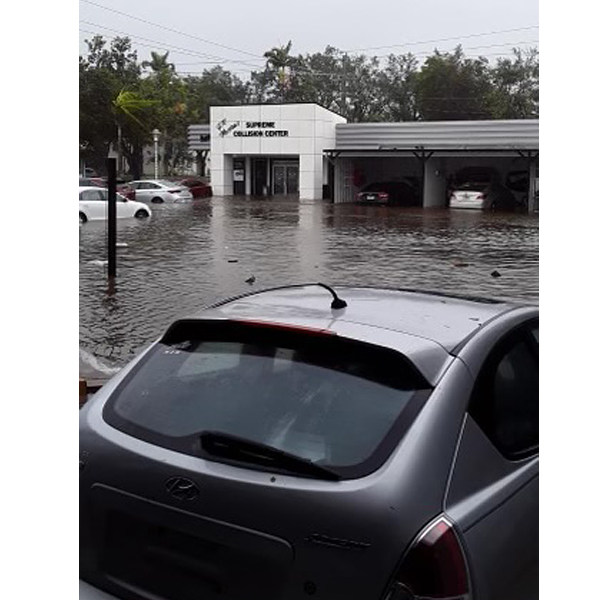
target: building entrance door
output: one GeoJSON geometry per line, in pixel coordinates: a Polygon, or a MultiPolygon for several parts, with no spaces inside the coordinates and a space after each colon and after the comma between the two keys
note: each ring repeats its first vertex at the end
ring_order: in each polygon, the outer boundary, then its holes
{"type": "Polygon", "coordinates": [[[298,161],[276,161],[273,165],[273,195],[290,195],[297,194],[299,190],[299,166],[298,161]]]}

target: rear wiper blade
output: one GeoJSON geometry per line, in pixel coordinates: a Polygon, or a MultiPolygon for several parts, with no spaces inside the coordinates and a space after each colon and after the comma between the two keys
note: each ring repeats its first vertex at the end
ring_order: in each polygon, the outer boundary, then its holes
{"type": "Polygon", "coordinates": [[[336,481],[341,479],[340,475],[331,469],[320,465],[308,459],[288,453],[280,449],[245,438],[221,432],[209,431],[200,434],[201,448],[210,455],[246,463],[259,465],[298,474],[302,474],[329,480],[336,481]]]}

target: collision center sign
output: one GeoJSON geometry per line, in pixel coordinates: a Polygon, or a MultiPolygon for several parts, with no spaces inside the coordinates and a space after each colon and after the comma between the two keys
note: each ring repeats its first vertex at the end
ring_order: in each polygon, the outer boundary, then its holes
{"type": "Polygon", "coordinates": [[[245,122],[242,128],[242,122],[238,121],[228,122],[227,119],[223,119],[216,125],[221,137],[225,137],[230,134],[234,137],[288,137],[289,131],[285,129],[276,128],[276,123],[271,121],[249,121],[245,122]]]}

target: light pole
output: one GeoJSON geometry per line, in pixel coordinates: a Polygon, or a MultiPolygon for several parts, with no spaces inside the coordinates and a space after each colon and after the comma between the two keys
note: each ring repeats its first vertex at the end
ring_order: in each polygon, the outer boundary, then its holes
{"type": "Polygon", "coordinates": [[[155,175],[155,179],[158,180],[158,145],[159,137],[161,133],[156,127],[151,133],[152,133],[154,141],[154,155],[155,175]]]}

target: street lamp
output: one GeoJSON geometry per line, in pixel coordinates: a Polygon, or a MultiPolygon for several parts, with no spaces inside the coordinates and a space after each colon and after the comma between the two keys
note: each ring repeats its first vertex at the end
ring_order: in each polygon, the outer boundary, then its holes
{"type": "Polygon", "coordinates": [[[154,153],[155,175],[155,179],[158,180],[158,145],[159,137],[161,133],[156,127],[151,133],[152,133],[154,141],[154,153]]]}

